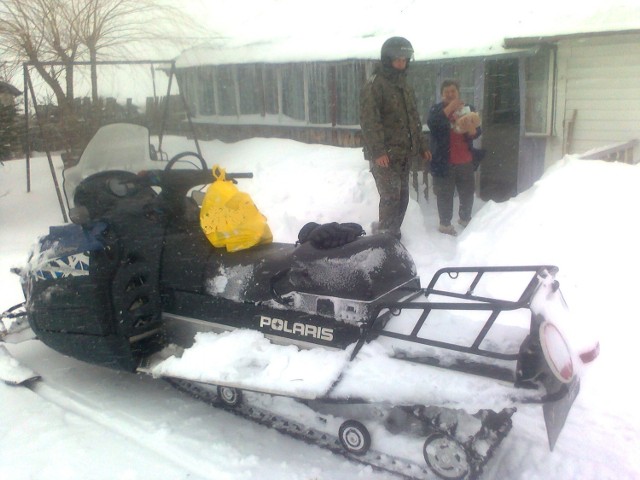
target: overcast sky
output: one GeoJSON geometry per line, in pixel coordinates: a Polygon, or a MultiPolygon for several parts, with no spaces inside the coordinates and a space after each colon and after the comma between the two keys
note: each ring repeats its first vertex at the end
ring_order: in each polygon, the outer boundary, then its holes
{"type": "MultiPolygon", "coordinates": [[[[396,35],[405,36],[413,43],[416,60],[464,56],[480,56],[500,53],[505,36],[538,36],[602,30],[640,29],[640,0],[538,0],[534,2],[493,0],[459,0],[453,5],[449,2],[426,2],[418,0],[398,0],[394,2],[375,0],[218,0],[181,0],[177,5],[205,28],[200,33],[180,32],[189,37],[181,46],[169,47],[150,42],[132,49],[135,59],[171,59],[179,57],[180,64],[215,63],[279,62],[354,58],[378,58],[381,44],[386,38],[396,35]],[[193,46],[185,52],[184,45],[193,46]],[[206,49],[197,46],[210,45],[206,49]]],[[[100,76],[100,94],[105,97],[116,96],[120,101],[133,96],[134,103],[143,104],[145,98],[155,94],[163,96],[167,90],[166,75],[155,73],[155,80],[149,67],[135,68],[126,66],[100,76]]],[[[88,96],[88,73],[79,68],[76,72],[76,93],[88,96]]],[[[22,72],[12,82],[20,87],[23,83],[22,72]]]]}

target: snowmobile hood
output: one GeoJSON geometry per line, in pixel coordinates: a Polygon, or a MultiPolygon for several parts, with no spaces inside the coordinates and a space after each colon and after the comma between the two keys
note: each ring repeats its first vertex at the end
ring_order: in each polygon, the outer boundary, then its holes
{"type": "Polygon", "coordinates": [[[158,168],[152,161],[148,128],[132,124],[120,123],[105,126],[99,129],[84,150],[77,165],[64,170],[63,175],[64,179],[63,186],[69,209],[75,207],[74,198],[77,186],[85,179],[94,174],[108,170],[117,170],[137,173],[143,170],[158,168]]]}

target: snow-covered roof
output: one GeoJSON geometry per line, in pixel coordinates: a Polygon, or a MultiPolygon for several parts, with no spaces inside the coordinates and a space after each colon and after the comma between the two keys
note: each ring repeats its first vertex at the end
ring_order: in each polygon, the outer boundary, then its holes
{"type": "MultiPolygon", "coordinates": [[[[238,45],[222,40],[217,42],[199,46],[186,50],[176,59],[176,68],[182,68],[201,65],[246,64],[255,63],[279,63],[313,61],[339,61],[353,59],[379,59],[380,46],[388,36],[362,39],[350,39],[349,43],[350,47],[347,51],[330,51],[308,42],[302,42],[291,39],[281,40],[276,40],[263,44],[238,45]]],[[[462,47],[439,50],[418,50],[416,42],[412,41],[415,49],[415,60],[434,60],[452,58],[493,56],[511,54],[516,50],[504,48],[502,41],[469,47],[462,47]]]]}
{"type": "Polygon", "coordinates": [[[220,0],[211,5],[205,0],[191,0],[189,11],[203,19],[214,40],[182,52],[176,60],[177,67],[218,64],[277,63],[308,61],[335,61],[353,59],[378,59],[381,44],[389,37],[398,35],[408,38],[414,46],[416,61],[499,55],[513,52],[512,47],[519,46],[516,38],[529,39],[522,44],[532,44],[531,40],[583,33],[631,31],[640,30],[640,2],[636,0],[613,0],[606,2],[591,0],[539,0],[535,2],[504,2],[500,0],[458,0],[454,9],[448,2],[424,2],[416,0],[399,0],[395,2],[371,0],[326,0],[322,2],[303,0],[220,0]]]}

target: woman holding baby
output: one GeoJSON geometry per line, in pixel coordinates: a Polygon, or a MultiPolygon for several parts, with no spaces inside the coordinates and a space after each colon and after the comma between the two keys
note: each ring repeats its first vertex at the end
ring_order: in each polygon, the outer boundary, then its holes
{"type": "Polygon", "coordinates": [[[473,147],[473,140],[480,136],[481,132],[479,116],[473,107],[464,103],[460,98],[460,87],[458,81],[449,79],[443,82],[440,89],[442,101],[432,106],[429,112],[427,123],[431,136],[431,172],[433,179],[434,192],[436,196],[440,223],[439,232],[454,236],[458,234],[452,224],[454,192],[457,188],[460,202],[458,223],[464,228],[470,223],[475,191],[475,171],[479,160],[478,153],[473,147]]]}

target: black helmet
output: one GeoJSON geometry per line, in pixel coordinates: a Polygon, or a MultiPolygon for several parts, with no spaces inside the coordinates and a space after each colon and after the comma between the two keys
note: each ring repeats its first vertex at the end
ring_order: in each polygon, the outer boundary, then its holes
{"type": "Polygon", "coordinates": [[[390,65],[393,60],[397,58],[403,57],[410,61],[413,57],[414,51],[410,42],[405,37],[391,37],[384,42],[381,49],[381,60],[384,65],[390,65]]]}

